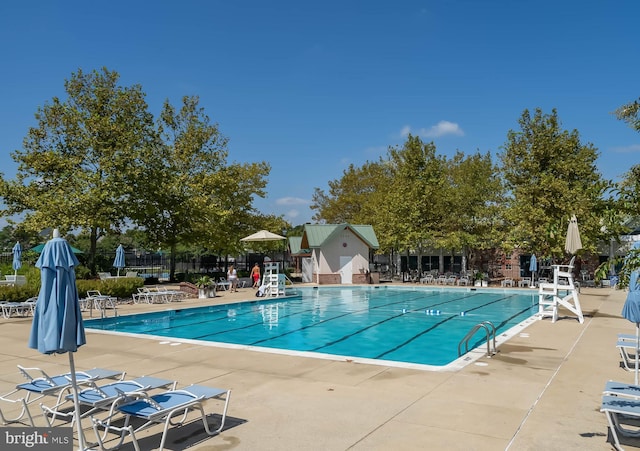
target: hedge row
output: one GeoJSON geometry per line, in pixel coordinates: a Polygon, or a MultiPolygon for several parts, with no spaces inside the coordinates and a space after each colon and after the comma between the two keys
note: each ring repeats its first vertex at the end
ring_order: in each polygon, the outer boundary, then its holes
{"type": "MultiPolygon", "coordinates": [[[[141,278],[116,278],[104,280],[76,280],[79,298],[85,298],[89,290],[99,290],[101,294],[121,298],[131,298],[132,294],[136,293],[138,288],[143,287],[145,281],[141,278]]],[[[37,297],[39,293],[39,279],[37,284],[33,283],[30,279],[26,285],[14,287],[10,286],[0,286],[0,302],[21,302],[33,297],[37,297]]]]}

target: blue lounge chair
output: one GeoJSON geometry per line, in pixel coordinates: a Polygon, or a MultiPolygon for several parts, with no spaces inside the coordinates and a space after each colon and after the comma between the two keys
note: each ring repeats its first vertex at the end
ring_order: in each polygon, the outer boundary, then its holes
{"type": "Polygon", "coordinates": [[[623,449],[621,445],[619,435],[627,437],[640,437],[640,430],[637,426],[640,415],[640,399],[623,396],[614,396],[605,394],[602,399],[601,411],[606,414],[615,448],[619,450],[623,449]],[[633,427],[635,422],[636,427],[633,427]]]}
{"type": "MultiPolygon", "coordinates": [[[[87,411],[82,413],[81,417],[85,417],[90,415],[101,409],[109,409],[115,400],[121,396],[126,396],[136,392],[147,392],[156,389],[175,389],[177,382],[170,380],[147,376],[145,376],[129,380],[121,380],[98,386],[93,380],[82,384],[90,386],[78,392],[78,400],[80,405],[90,407],[87,411]]],[[[59,396],[58,402],[52,408],[41,404],[45,419],[50,427],[58,419],[74,422],[75,418],[75,413],[73,407],[73,394],[69,393],[64,396],[59,396]]]]}
{"type": "Polygon", "coordinates": [[[616,346],[619,350],[622,361],[624,368],[628,371],[635,371],[635,355],[637,351],[636,347],[637,343],[635,335],[623,334],[618,334],[618,340],[616,346]]]}
{"type": "Polygon", "coordinates": [[[199,385],[191,385],[179,390],[171,390],[150,396],[144,393],[133,393],[119,398],[113,404],[108,417],[103,420],[99,420],[92,416],[93,427],[101,449],[105,451],[120,448],[127,434],[131,435],[132,441],[136,451],[141,451],[135,434],[157,424],[164,424],[159,451],[163,451],[169,426],[180,426],[185,423],[188,414],[192,409],[200,412],[206,434],[211,435],[218,434],[224,427],[230,396],[230,390],[221,389],[199,385]],[[224,400],[224,406],[219,426],[214,432],[210,429],[203,406],[204,402],[212,399],[224,400]],[[121,434],[119,442],[113,448],[106,448],[104,444],[104,438],[109,431],[121,434]],[[124,425],[120,428],[111,423],[111,419],[121,415],[125,416],[124,425]],[[136,419],[143,420],[144,424],[135,428],[129,423],[136,419]],[[100,434],[99,427],[105,428],[104,434],[100,434]],[[173,417],[181,417],[178,422],[173,421],[173,417]]]}
{"type": "MultiPolygon", "coordinates": [[[[0,420],[5,424],[19,422],[27,415],[31,426],[35,427],[28,405],[46,396],[59,395],[62,391],[71,387],[71,374],[69,373],[53,376],[49,376],[45,371],[39,368],[29,368],[18,365],[19,372],[29,381],[17,385],[13,390],[4,395],[0,396],[0,400],[15,404],[21,404],[21,412],[17,417],[9,419],[5,417],[0,408],[0,420]],[[30,372],[38,372],[42,375],[36,378],[30,374],[30,372]],[[21,397],[17,394],[25,394],[21,397]]],[[[78,383],[93,381],[109,378],[114,379],[123,378],[126,372],[98,368],[94,368],[86,371],[76,371],[76,379],[78,383]]]]}
{"type": "Polygon", "coordinates": [[[622,396],[636,399],[640,400],[640,385],[638,385],[622,382],[612,381],[608,381],[605,386],[603,393],[605,395],[618,396],[622,396]]]}

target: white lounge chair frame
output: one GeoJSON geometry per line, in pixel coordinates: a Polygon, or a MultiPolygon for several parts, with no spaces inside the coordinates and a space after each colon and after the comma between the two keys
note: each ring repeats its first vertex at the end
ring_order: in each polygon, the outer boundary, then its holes
{"type": "Polygon", "coordinates": [[[192,385],[182,389],[168,391],[150,396],[144,393],[134,393],[129,396],[120,397],[112,405],[108,417],[102,420],[92,417],[93,426],[100,448],[104,451],[108,451],[119,448],[123,443],[127,434],[131,436],[135,451],[141,451],[135,434],[157,424],[164,424],[159,451],[164,449],[167,434],[170,426],[180,426],[184,424],[190,411],[195,410],[199,412],[206,432],[210,436],[218,434],[224,428],[231,391],[198,385],[192,385]],[[204,402],[212,399],[224,399],[224,406],[219,427],[212,431],[209,426],[203,406],[204,402]],[[114,447],[105,448],[104,437],[108,431],[120,433],[120,439],[114,447]],[[113,425],[110,421],[115,417],[119,417],[121,413],[125,416],[124,426],[120,427],[113,425]],[[130,423],[133,418],[145,420],[144,424],[135,428],[130,423]],[[171,397],[180,397],[185,399],[181,402],[175,402],[171,397]],[[99,431],[100,427],[106,429],[102,435],[99,431]],[[181,417],[177,422],[173,421],[173,417],[181,417]]]}
{"type": "Polygon", "coordinates": [[[229,290],[231,286],[231,282],[229,282],[226,278],[222,277],[216,282],[216,288],[220,289],[224,291],[228,291],[229,290]]]}
{"type": "Polygon", "coordinates": [[[2,316],[7,319],[13,316],[30,316],[34,315],[37,298],[31,298],[26,301],[22,302],[6,302],[0,303],[0,307],[2,310],[2,316]]]}
{"type": "MultiPolygon", "coordinates": [[[[71,374],[67,373],[54,376],[49,376],[44,370],[34,367],[23,367],[18,365],[19,372],[29,381],[17,385],[15,389],[4,395],[0,396],[0,400],[13,404],[21,405],[21,412],[15,418],[6,418],[0,408],[0,419],[3,424],[16,423],[21,422],[26,415],[31,426],[35,427],[32,415],[29,409],[29,405],[41,399],[46,396],[52,396],[59,395],[62,391],[71,387],[71,374]],[[33,377],[29,372],[37,372],[42,375],[39,377],[33,377]],[[24,393],[24,396],[15,397],[18,395],[24,393]]],[[[120,379],[124,378],[126,372],[98,368],[94,368],[86,371],[76,371],[76,376],[78,383],[80,383],[102,379],[120,379]]]]}
{"type": "Polygon", "coordinates": [[[625,370],[630,371],[635,371],[635,355],[637,351],[637,336],[630,334],[618,334],[618,340],[616,346],[619,350],[623,365],[625,370]],[[633,355],[630,354],[630,351],[633,351],[633,355]]]}
{"type": "MultiPolygon", "coordinates": [[[[108,410],[114,401],[121,396],[127,396],[137,392],[147,393],[155,389],[176,389],[177,381],[147,376],[144,376],[130,380],[121,380],[101,385],[96,384],[93,380],[81,383],[89,387],[78,392],[78,401],[80,405],[89,406],[89,410],[82,413],[81,418],[89,416],[99,410],[108,410]]],[[[56,404],[51,407],[41,404],[44,416],[49,426],[53,427],[56,420],[70,421],[72,425],[76,419],[73,403],[74,399],[69,387],[59,393],[56,404]]]]}
{"type": "Polygon", "coordinates": [[[618,450],[623,450],[619,435],[636,438],[640,437],[640,427],[638,426],[640,419],[640,386],[626,383],[612,381],[608,381],[603,392],[602,404],[600,410],[606,414],[613,441],[613,446],[618,450]]]}

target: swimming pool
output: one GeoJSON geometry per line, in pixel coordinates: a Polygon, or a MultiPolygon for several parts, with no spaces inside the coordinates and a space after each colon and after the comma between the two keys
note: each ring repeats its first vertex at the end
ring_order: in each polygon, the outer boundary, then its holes
{"type": "MultiPolygon", "coordinates": [[[[85,328],[105,331],[148,335],[186,340],[196,340],[256,349],[330,356],[337,358],[372,360],[379,363],[396,362],[443,367],[458,359],[458,348],[461,340],[477,324],[483,321],[491,321],[500,335],[530,319],[537,311],[538,300],[537,291],[520,290],[462,289],[382,286],[355,287],[300,288],[294,297],[280,298],[204,307],[188,308],[85,321],[85,328]]],[[[470,341],[469,350],[487,342],[483,328],[470,341]]]]}

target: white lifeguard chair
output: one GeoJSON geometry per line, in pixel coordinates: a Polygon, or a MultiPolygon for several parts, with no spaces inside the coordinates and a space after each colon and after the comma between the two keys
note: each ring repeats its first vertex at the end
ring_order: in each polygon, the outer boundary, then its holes
{"type": "Polygon", "coordinates": [[[558,308],[562,306],[577,316],[580,323],[584,323],[584,318],[579,300],[577,287],[575,285],[572,272],[574,267],[575,255],[568,265],[552,265],[554,272],[553,282],[544,282],[539,284],[539,310],[538,314],[541,319],[545,317],[551,317],[554,323],[558,317],[558,308]]]}
{"type": "Polygon", "coordinates": [[[265,297],[276,297],[285,295],[285,274],[281,274],[279,271],[279,262],[265,262],[264,267],[264,271],[263,282],[264,288],[263,292],[265,297]]]}

